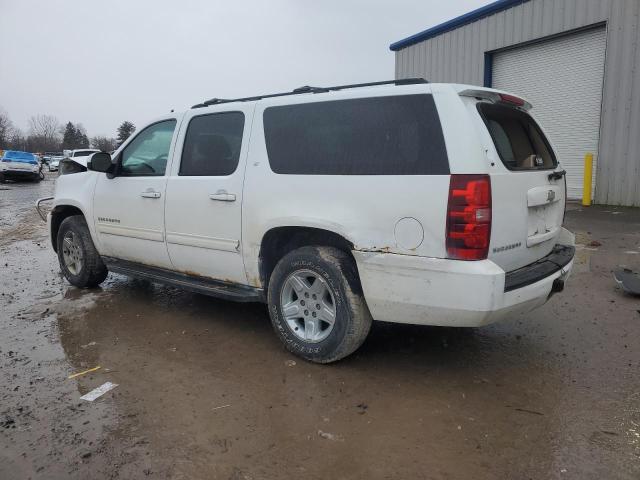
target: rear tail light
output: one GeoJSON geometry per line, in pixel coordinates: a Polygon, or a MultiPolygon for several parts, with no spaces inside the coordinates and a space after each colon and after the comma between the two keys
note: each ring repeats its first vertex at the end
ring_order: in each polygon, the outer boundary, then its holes
{"type": "Polygon", "coordinates": [[[464,175],[451,175],[447,214],[446,246],[448,258],[463,260],[479,260],[487,258],[491,231],[491,190],[490,177],[486,175],[464,175]]]}
{"type": "Polygon", "coordinates": [[[525,102],[524,99],[517,97],[513,95],[501,93],[499,95],[501,102],[508,103],[517,106],[524,106],[525,102]]]}

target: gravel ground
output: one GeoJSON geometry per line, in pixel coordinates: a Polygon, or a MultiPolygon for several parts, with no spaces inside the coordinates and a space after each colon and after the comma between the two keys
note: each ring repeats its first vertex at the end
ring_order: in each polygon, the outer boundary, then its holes
{"type": "Polygon", "coordinates": [[[32,209],[35,199],[52,193],[55,176],[50,175],[40,184],[0,184],[0,479],[108,478],[237,479],[291,478],[560,479],[639,479],[640,470],[640,299],[625,295],[614,282],[610,271],[620,264],[640,270],[640,210],[602,207],[570,208],[566,220],[579,242],[575,269],[565,291],[534,312],[477,330],[376,324],[363,348],[348,360],[329,366],[311,365],[287,354],[276,341],[264,305],[229,303],[112,274],[100,290],[77,290],[63,280],[44,225],[32,209]],[[119,386],[93,402],[82,401],[79,396],[110,380],[119,386]],[[68,375],[99,366],[99,370],[69,380],[68,375]]]}

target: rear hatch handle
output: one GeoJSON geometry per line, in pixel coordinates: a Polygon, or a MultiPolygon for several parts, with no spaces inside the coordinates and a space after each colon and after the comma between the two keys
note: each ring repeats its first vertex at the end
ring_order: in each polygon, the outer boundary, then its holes
{"type": "Polygon", "coordinates": [[[566,170],[563,170],[559,171],[555,171],[549,174],[548,176],[548,180],[558,180],[563,179],[561,178],[567,174],[566,170]]]}

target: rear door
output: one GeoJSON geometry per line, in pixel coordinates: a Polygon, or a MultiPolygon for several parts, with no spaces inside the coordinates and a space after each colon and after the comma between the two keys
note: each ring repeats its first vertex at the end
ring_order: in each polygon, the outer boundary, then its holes
{"type": "Polygon", "coordinates": [[[566,190],[564,176],[557,174],[562,170],[551,146],[539,125],[524,109],[504,103],[479,102],[473,107],[481,122],[487,158],[493,167],[491,176],[492,196],[492,227],[489,257],[507,272],[532,263],[550,253],[556,243],[562,227],[565,205],[566,190]]]}
{"type": "Polygon", "coordinates": [[[201,109],[192,110],[185,115],[178,142],[176,161],[167,185],[167,200],[165,212],[167,246],[174,269],[186,273],[234,283],[247,284],[241,248],[242,199],[246,156],[254,104],[243,104],[236,107],[201,109]]]}

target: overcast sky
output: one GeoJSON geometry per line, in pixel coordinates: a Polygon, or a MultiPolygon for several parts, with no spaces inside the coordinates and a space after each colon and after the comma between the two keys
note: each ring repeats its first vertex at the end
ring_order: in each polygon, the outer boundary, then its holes
{"type": "Polygon", "coordinates": [[[90,135],[115,135],[116,127],[125,119],[140,125],[172,109],[183,110],[198,102],[214,97],[227,98],[290,90],[301,85],[330,85],[391,79],[394,75],[394,54],[388,48],[390,43],[489,3],[485,0],[227,0],[0,0],[0,106],[20,128],[26,129],[28,117],[39,113],[55,115],[61,122],[82,122],[90,135]]]}

